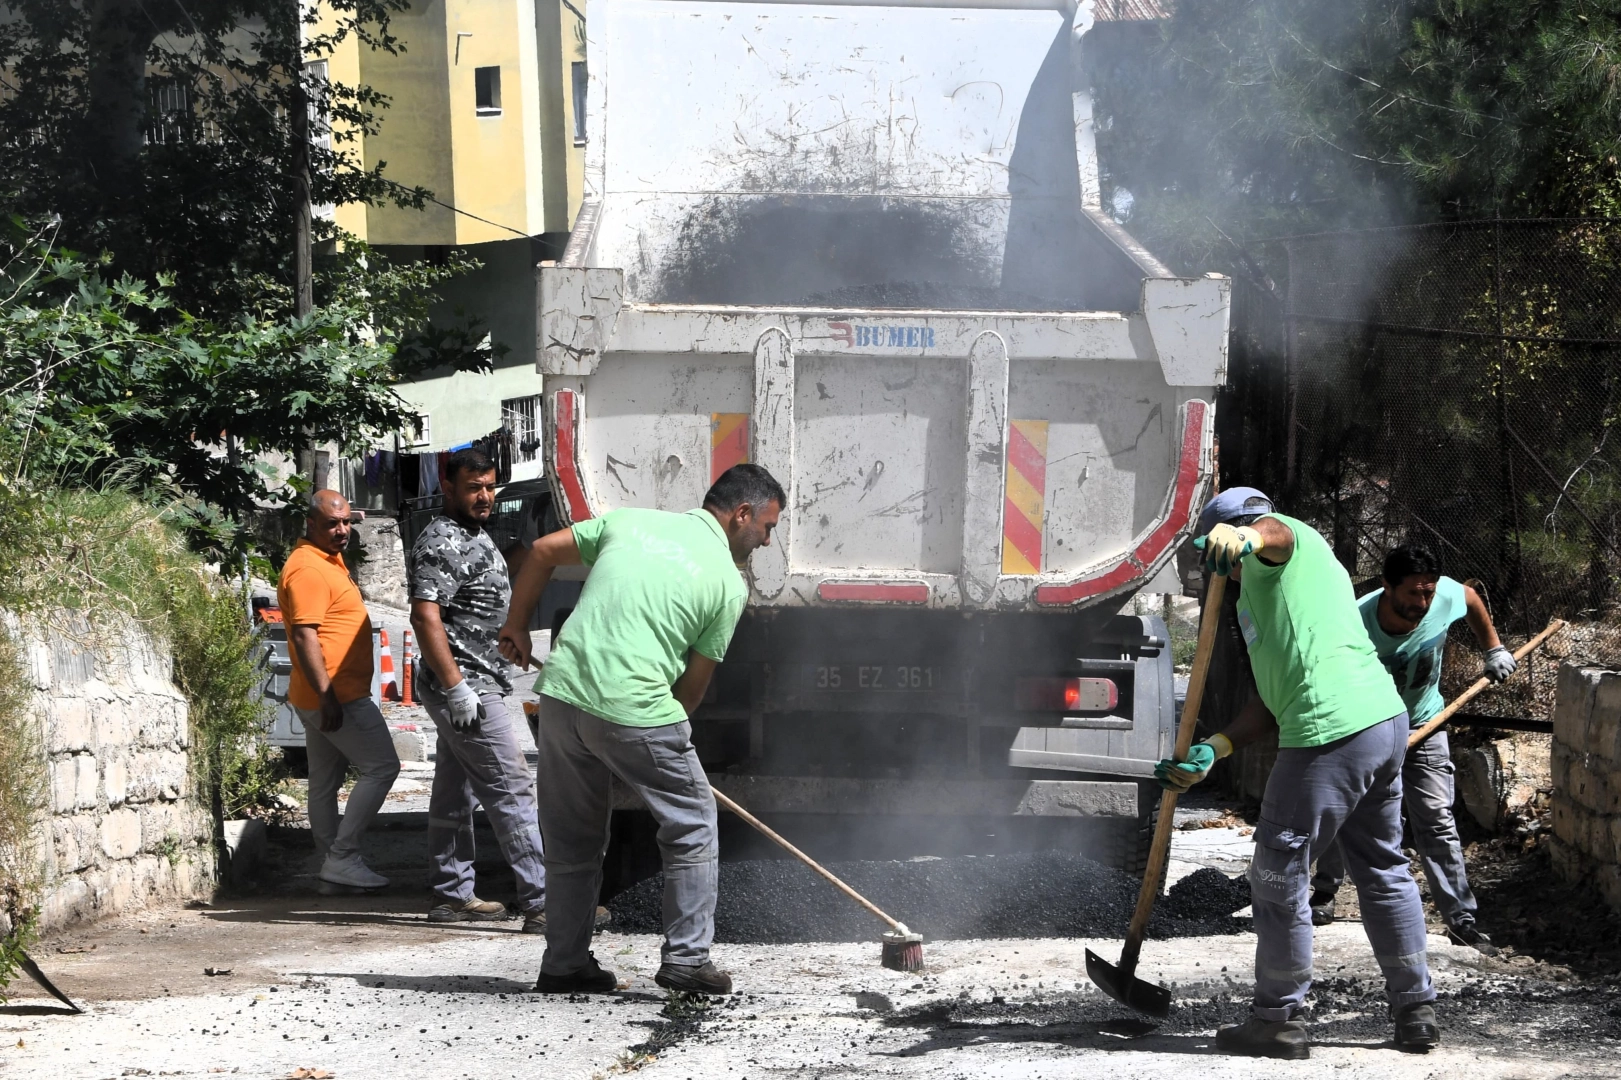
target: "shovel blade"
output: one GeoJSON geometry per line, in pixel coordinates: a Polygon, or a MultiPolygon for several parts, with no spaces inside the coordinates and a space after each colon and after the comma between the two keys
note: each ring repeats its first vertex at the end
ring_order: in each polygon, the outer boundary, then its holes
{"type": "Polygon", "coordinates": [[[1171,992],[1165,988],[1137,978],[1134,972],[1109,963],[1089,949],[1086,952],[1086,968],[1089,977],[1101,990],[1120,1003],[1145,1015],[1161,1020],[1168,1017],[1171,1004],[1171,992]]]}

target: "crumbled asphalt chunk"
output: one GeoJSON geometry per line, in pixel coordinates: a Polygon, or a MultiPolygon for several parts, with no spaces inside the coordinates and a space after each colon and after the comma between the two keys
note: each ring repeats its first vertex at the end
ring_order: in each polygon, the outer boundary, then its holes
{"type": "Polygon", "coordinates": [[[1251,895],[1247,877],[1242,875],[1232,878],[1211,867],[1203,867],[1184,877],[1172,885],[1165,896],[1167,906],[1190,917],[1196,917],[1201,913],[1229,915],[1251,904],[1251,895]]]}
{"type": "MultiPolygon", "coordinates": [[[[880,907],[929,940],[995,937],[1120,936],[1129,921],[1139,887],[1139,879],[1071,853],[1044,852],[991,856],[961,856],[918,861],[865,861],[828,864],[832,871],[880,907]]],[[[881,928],[872,917],[801,864],[781,859],[721,863],[715,941],[730,943],[876,941],[881,928]]],[[[1245,925],[1232,917],[1232,885],[1220,886],[1206,874],[1197,884],[1158,903],[1148,934],[1157,938],[1234,933],[1245,925]]],[[[629,933],[662,932],[662,876],[655,875],[609,900],[616,930],[629,933]]]]}
{"type": "MultiPolygon", "coordinates": [[[[1435,1005],[1444,1045],[1514,1045],[1532,1053],[1539,1046],[1557,1046],[1563,1055],[1582,1045],[1608,1056],[1621,1039],[1621,986],[1556,983],[1521,978],[1496,976],[1470,980],[1457,989],[1440,993],[1435,1005]]],[[[888,1026],[935,1029],[934,1040],[971,1042],[985,1038],[984,1029],[1014,1025],[1040,1028],[1046,1037],[1084,1038],[1150,1034],[1147,1030],[1126,1030],[1135,1017],[1102,994],[1083,992],[1010,1002],[1004,1000],[940,1001],[897,1011],[883,1020],[888,1026]]],[[[1307,999],[1305,1016],[1313,1042],[1389,1044],[1394,1029],[1382,985],[1373,980],[1332,978],[1316,983],[1307,999]]],[[[1210,1035],[1220,1026],[1242,1022],[1251,1007],[1248,993],[1221,991],[1202,997],[1199,987],[1178,989],[1169,1017],[1150,1032],[1154,1035],[1210,1035]]]]}
{"type": "Polygon", "coordinates": [[[889,997],[881,993],[873,991],[860,991],[855,994],[855,1001],[857,1008],[866,1009],[885,1014],[890,1013],[894,1010],[894,1006],[889,997]]]}

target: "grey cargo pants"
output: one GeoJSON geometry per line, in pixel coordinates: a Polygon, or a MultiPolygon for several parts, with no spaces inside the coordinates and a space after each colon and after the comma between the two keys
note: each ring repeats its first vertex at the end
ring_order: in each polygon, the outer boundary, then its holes
{"type": "Polygon", "coordinates": [[[500,695],[481,694],[484,717],[467,730],[457,731],[451,723],[445,698],[429,687],[422,686],[422,701],[438,732],[435,772],[430,796],[428,842],[430,861],[429,886],[439,902],[461,903],[473,898],[475,846],[473,816],[475,803],[481,805],[515,878],[517,906],[526,915],[546,908],[546,877],[532,785],[527,763],[510,716],[500,695]]]}
{"type": "Polygon", "coordinates": [[[1280,749],[1265,790],[1250,873],[1255,930],[1257,934],[1255,1016],[1268,1021],[1285,1021],[1303,1003],[1313,976],[1313,932],[1309,903],[1309,867],[1337,838],[1360,901],[1363,924],[1385,977],[1387,998],[1394,1009],[1437,997],[1427,967],[1426,931],[1418,889],[1401,848],[1401,775],[1409,726],[1405,713],[1321,747],[1280,749]]]}
{"type": "Polygon", "coordinates": [[[538,801],[549,887],[546,948],[540,971],[550,975],[569,975],[586,966],[610,825],[612,776],[637,793],[655,818],[664,871],[663,915],[665,934],[663,963],[697,968],[707,962],[713,934],[718,881],[717,814],[714,797],[691,741],[691,726],[686,722],[651,728],[626,726],[606,721],[564,702],[541,695],[538,726],[538,801]]]}
{"type": "MultiPolygon", "coordinates": [[[[1454,815],[1454,770],[1447,733],[1440,729],[1408,752],[1403,769],[1403,801],[1413,839],[1437,910],[1449,928],[1474,923],[1478,905],[1468,881],[1465,861],[1454,815]]],[[[1346,875],[1343,860],[1336,844],[1320,857],[1312,881],[1313,892],[1337,892],[1346,875]]]]}
{"type": "Polygon", "coordinates": [[[399,759],[380,708],[369,696],[342,704],[343,722],[335,732],[321,731],[321,711],[294,707],[305,731],[309,773],[308,814],[316,850],[321,858],[345,859],[360,853],[360,839],[381,808],[400,771],[399,759]],[[350,764],[360,773],[340,820],[337,797],[350,764]]]}

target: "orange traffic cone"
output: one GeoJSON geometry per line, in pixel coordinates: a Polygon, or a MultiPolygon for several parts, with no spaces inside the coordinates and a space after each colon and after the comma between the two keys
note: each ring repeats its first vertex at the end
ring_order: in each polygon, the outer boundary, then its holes
{"type": "Polygon", "coordinates": [[[412,631],[407,628],[404,632],[402,671],[401,703],[408,706],[416,704],[413,699],[414,661],[414,645],[412,631]]]}
{"type": "Polygon", "coordinates": [[[379,681],[382,695],[386,700],[399,701],[401,696],[400,684],[395,669],[387,630],[380,630],[380,662],[379,681]]]}

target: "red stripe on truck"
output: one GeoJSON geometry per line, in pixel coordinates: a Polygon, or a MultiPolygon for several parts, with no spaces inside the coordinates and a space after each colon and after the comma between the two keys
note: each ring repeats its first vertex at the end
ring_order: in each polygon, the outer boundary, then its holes
{"type": "Polygon", "coordinates": [[[817,594],[819,599],[832,602],[895,603],[910,604],[924,604],[929,600],[930,589],[926,583],[888,583],[823,581],[818,585],[817,594]]]}
{"type": "Polygon", "coordinates": [[[1035,603],[1044,606],[1070,605],[1116,590],[1143,576],[1147,568],[1161,556],[1186,526],[1192,515],[1192,501],[1199,487],[1204,428],[1209,405],[1196,399],[1186,403],[1183,410],[1184,427],[1174,484],[1166,513],[1127,558],[1108,570],[1059,585],[1039,586],[1035,594],[1035,603]]]}
{"type": "Polygon", "coordinates": [[[1156,561],[1186,525],[1192,515],[1192,501],[1198,486],[1203,427],[1207,406],[1203,401],[1193,400],[1188,402],[1185,410],[1184,431],[1179,459],[1175,486],[1168,515],[1133,553],[1145,567],[1156,561]]]}
{"type": "Polygon", "coordinates": [[[579,395],[575,391],[564,389],[554,393],[554,416],[553,433],[554,443],[553,466],[556,472],[558,485],[565,501],[570,524],[591,519],[593,514],[581,480],[577,456],[580,407],[579,395]]]}

